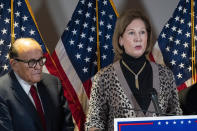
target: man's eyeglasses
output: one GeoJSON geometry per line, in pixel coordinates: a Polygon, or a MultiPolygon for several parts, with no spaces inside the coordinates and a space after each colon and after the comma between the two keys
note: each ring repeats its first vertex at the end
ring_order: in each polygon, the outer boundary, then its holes
{"type": "Polygon", "coordinates": [[[35,68],[38,62],[40,66],[43,66],[46,62],[46,57],[41,57],[41,58],[37,60],[35,59],[31,59],[27,61],[28,60],[23,60],[16,58],[14,58],[16,61],[23,62],[28,64],[29,68],[35,68]]]}

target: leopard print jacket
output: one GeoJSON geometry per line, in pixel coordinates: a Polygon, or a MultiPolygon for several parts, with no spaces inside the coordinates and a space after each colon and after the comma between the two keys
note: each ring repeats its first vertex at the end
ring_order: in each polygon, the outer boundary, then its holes
{"type": "MultiPolygon", "coordinates": [[[[113,131],[114,122],[114,118],[125,118],[155,116],[157,115],[153,112],[156,112],[153,104],[151,100],[151,103],[145,115],[141,110],[127,83],[125,78],[120,67],[120,63],[121,62],[117,61],[102,70],[96,74],[93,80],[88,112],[85,126],[86,130],[93,127],[103,130],[113,131]]],[[[183,114],[179,104],[178,95],[173,75],[171,71],[168,68],[151,62],[151,66],[153,71],[153,88],[157,90],[159,106],[163,115],[168,114],[179,115],[183,114]]]]}

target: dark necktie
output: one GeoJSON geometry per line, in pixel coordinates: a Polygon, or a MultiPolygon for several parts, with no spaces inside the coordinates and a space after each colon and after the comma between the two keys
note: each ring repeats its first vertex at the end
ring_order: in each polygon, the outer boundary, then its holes
{"type": "Polygon", "coordinates": [[[44,131],[46,131],[46,123],[43,110],[42,107],[39,97],[37,93],[36,87],[33,85],[32,84],[30,91],[31,95],[33,99],[38,113],[41,119],[42,125],[44,129],[44,131]]]}

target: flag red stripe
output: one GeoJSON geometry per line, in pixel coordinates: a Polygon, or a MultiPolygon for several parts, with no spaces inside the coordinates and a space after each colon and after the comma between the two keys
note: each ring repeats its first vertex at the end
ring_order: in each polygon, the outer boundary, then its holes
{"type": "Polygon", "coordinates": [[[86,92],[86,94],[88,97],[88,99],[90,99],[90,95],[92,84],[91,80],[87,80],[87,81],[83,83],[84,88],[86,92]]]}
{"type": "Polygon", "coordinates": [[[187,88],[186,84],[185,83],[181,84],[181,85],[177,87],[178,91],[180,91],[186,88],[187,88]]]}
{"type": "Polygon", "coordinates": [[[46,66],[48,70],[51,74],[55,75],[61,79],[63,88],[64,90],[64,95],[66,98],[68,102],[69,106],[70,109],[79,129],[84,129],[85,117],[86,119],[85,114],[82,107],[80,103],[77,95],[68,78],[61,66],[61,65],[55,51],[54,51],[52,55],[51,55],[57,67],[57,69],[54,69],[50,68],[53,64],[51,59],[48,54],[46,56],[48,60],[47,61],[46,66]],[[54,71],[58,69],[58,72],[56,72],[54,71]]]}
{"type": "Polygon", "coordinates": [[[152,54],[152,52],[150,52],[149,57],[150,61],[155,62],[155,60],[152,54]]]}

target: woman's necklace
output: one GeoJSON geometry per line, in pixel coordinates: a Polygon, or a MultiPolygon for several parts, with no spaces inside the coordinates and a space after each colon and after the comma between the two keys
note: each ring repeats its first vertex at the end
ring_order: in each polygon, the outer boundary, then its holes
{"type": "Polygon", "coordinates": [[[123,60],[122,59],[122,63],[135,77],[135,85],[137,89],[139,89],[139,85],[138,76],[142,71],[144,68],[146,64],[146,60],[144,63],[144,64],[137,74],[135,74],[123,60]]]}

